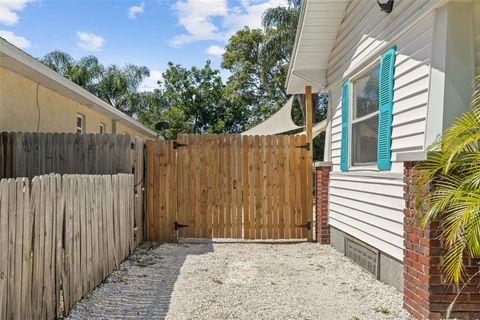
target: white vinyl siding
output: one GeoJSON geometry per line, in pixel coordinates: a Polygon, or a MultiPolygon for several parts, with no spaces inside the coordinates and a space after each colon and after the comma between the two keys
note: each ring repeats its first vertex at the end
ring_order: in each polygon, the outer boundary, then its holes
{"type": "Polygon", "coordinates": [[[474,33],[475,39],[475,60],[476,70],[475,74],[480,76],[480,2],[478,1],[474,1],[474,29],[475,35],[474,33]]]}
{"type": "Polygon", "coordinates": [[[403,261],[403,211],[404,205],[402,180],[403,162],[396,161],[397,153],[423,150],[424,145],[428,96],[433,18],[432,14],[423,18],[399,38],[396,36],[437,2],[432,0],[423,0],[415,1],[401,0],[395,2],[392,13],[387,15],[379,10],[376,1],[351,1],[346,9],[346,13],[338,33],[336,45],[330,56],[327,72],[327,81],[331,95],[332,116],[331,129],[331,159],[333,168],[330,185],[330,225],[339,229],[398,259],[403,261]],[[340,172],[341,120],[341,87],[344,81],[380,56],[379,48],[385,47],[389,43],[397,46],[394,77],[393,109],[391,155],[392,169],[387,172],[372,171],[368,172],[351,170],[345,173],[340,172]]]}

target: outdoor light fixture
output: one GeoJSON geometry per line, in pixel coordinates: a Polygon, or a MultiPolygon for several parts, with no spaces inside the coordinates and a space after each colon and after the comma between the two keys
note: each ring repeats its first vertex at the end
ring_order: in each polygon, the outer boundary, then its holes
{"type": "Polygon", "coordinates": [[[169,128],[169,123],[165,121],[160,121],[155,124],[155,129],[159,131],[162,131],[169,128]]]}
{"type": "Polygon", "coordinates": [[[381,3],[377,0],[378,5],[380,6],[381,10],[387,13],[388,13],[392,12],[393,8],[394,0],[389,0],[385,3],[381,3]]]}

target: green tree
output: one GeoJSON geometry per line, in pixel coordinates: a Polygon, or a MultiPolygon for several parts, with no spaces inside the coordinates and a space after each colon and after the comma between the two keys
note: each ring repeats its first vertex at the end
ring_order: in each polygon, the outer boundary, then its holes
{"type": "Polygon", "coordinates": [[[432,145],[426,161],[418,167],[421,173],[421,179],[418,184],[417,204],[421,215],[422,226],[433,220],[441,220],[441,237],[445,244],[447,251],[442,263],[443,268],[449,279],[458,284],[463,279],[464,255],[475,257],[480,257],[480,117],[480,77],[476,77],[475,90],[471,106],[471,110],[458,118],[451,127],[446,130],[440,140],[432,145]],[[422,196],[420,192],[424,185],[431,185],[431,190],[426,196],[422,196]]]}
{"type": "Polygon", "coordinates": [[[122,68],[116,65],[103,66],[95,56],[86,56],[81,58],[77,61],[69,54],[59,50],[55,50],[45,55],[40,61],[60,74],[93,93],[116,108],[132,116],[138,115],[142,106],[138,104],[142,99],[138,90],[141,83],[145,78],[149,76],[149,69],[144,66],[139,66],[128,64],[122,68]]]}
{"type": "Polygon", "coordinates": [[[149,69],[144,66],[137,66],[132,64],[128,64],[123,67],[112,65],[104,67],[98,81],[93,88],[93,92],[99,97],[111,105],[125,113],[132,116],[137,114],[140,110],[138,103],[140,99],[138,89],[143,80],[150,75],[149,69]]]}
{"type": "Polygon", "coordinates": [[[194,67],[188,69],[170,62],[167,69],[163,74],[163,80],[160,84],[158,94],[162,96],[165,101],[162,108],[154,112],[159,115],[158,119],[169,122],[169,128],[163,132],[166,138],[173,139],[179,132],[196,133],[210,133],[241,132],[247,120],[246,114],[240,109],[233,106],[225,97],[225,86],[220,75],[220,71],[212,68],[209,60],[202,68],[194,67]]]}
{"type": "Polygon", "coordinates": [[[70,71],[75,62],[72,56],[65,52],[59,50],[55,50],[48,53],[43,57],[39,60],[43,63],[58,73],[68,78],[70,74],[70,71]]]}
{"type": "Polygon", "coordinates": [[[230,38],[228,43],[225,48],[221,66],[231,72],[226,84],[225,93],[225,98],[248,118],[248,124],[258,123],[271,114],[272,102],[274,107],[278,104],[267,96],[267,86],[271,84],[263,82],[261,77],[262,67],[259,55],[260,47],[264,39],[263,32],[259,29],[251,29],[245,27],[230,38]]]}

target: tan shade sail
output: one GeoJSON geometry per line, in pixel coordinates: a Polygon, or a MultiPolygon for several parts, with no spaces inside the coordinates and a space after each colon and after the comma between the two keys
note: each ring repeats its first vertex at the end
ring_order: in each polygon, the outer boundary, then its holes
{"type": "Polygon", "coordinates": [[[242,135],[269,135],[282,133],[298,129],[303,127],[298,126],[293,122],[291,114],[294,96],[291,96],[284,106],[269,118],[264,121],[256,126],[242,133],[242,135]]]}

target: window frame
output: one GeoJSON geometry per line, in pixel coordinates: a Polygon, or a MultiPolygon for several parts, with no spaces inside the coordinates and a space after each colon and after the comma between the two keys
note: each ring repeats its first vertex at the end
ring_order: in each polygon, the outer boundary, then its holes
{"type": "MultiPolygon", "coordinates": [[[[379,110],[376,111],[362,117],[354,119],[354,106],[355,100],[354,91],[355,81],[363,77],[368,74],[376,67],[380,67],[381,60],[381,56],[378,56],[370,62],[370,63],[354,74],[348,79],[349,83],[349,90],[348,127],[348,165],[349,171],[378,171],[378,156],[376,161],[372,163],[369,163],[354,165],[353,160],[353,125],[357,123],[362,122],[371,118],[379,115],[379,110]]],[[[377,129],[377,137],[378,135],[378,127],[377,129]]]]}
{"type": "Polygon", "coordinates": [[[75,133],[79,134],[83,134],[85,131],[85,116],[83,114],[79,113],[77,113],[76,120],[76,126],[75,133]],[[78,126],[78,122],[79,118],[81,122],[81,126],[78,126]]]}
{"type": "Polygon", "coordinates": [[[99,127],[99,133],[101,134],[105,134],[106,132],[106,124],[102,122],[100,122],[99,127]]]}

